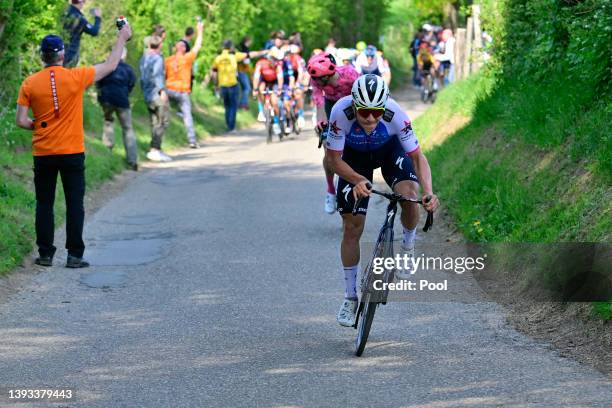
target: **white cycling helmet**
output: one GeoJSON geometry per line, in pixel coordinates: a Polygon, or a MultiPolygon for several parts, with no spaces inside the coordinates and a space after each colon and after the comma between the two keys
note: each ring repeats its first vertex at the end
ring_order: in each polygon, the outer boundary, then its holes
{"type": "Polygon", "coordinates": [[[351,92],[354,104],[359,108],[384,108],[389,95],[389,89],[382,77],[372,74],[367,74],[359,77],[353,84],[351,92]]]}

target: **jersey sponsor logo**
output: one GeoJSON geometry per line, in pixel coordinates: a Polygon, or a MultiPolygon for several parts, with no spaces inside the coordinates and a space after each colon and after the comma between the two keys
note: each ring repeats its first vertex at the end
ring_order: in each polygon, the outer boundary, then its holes
{"type": "Polygon", "coordinates": [[[327,134],[327,138],[330,139],[334,139],[338,140],[342,139],[342,136],[338,134],[332,132],[328,132],[327,134]]]}
{"type": "Polygon", "coordinates": [[[404,125],[405,127],[401,129],[401,132],[405,134],[407,134],[412,131],[411,121],[405,121],[404,119],[404,125]]]}
{"type": "Polygon", "coordinates": [[[399,168],[401,170],[403,170],[403,165],[404,157],[398,157],[395,163],[399,168]]]}
{"type": "Polygon", "coordinates": [[[395,112],[388,109],[385,109],[385,111],[383,115],[383,120],[385,120],[387,122],[391,122],[394,116],[395,112]]]}
{"type": "Polygon", "coordinates": [[[348,201],[348,195],[352,188],[350,185],[347,185],[343,188],[342,193],[344,193],[345,201],[349,202],[348,201]]]}
{"type": "Polygon", "coordinates": [[[376,84],[376,80],[372,79],[371,78],[369,82],[368,80],[368,84],[370,92],[373,92],[374,88],[376,84]]]}
{"type": "Polygon", "coordinates": [[[343,110],[348,120],[352,120],[355,119],[355,113],[352,105],[343,110]]]}
{"type": "Polygon", "coordinates": [[[339,127],[337,125],[337,121],[333,121],[330,125],[330,131],[334,134],[338,134],[340,131],[339,127]]]}

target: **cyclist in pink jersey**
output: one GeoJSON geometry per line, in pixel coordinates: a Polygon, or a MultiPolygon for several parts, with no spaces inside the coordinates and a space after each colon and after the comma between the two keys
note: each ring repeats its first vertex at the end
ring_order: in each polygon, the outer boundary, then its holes
{"type": "MultiPolygon", "coordinates": [[[[310,58],[307,68],[308,73],[312,79],[312,85],[313,91],[312,96],[317,109],[317,131],[321,132],[326,124],[331,112],[332,108],[337,101],[343,97],[351,94],[352,85],[359,75],[352,65],[337,66],[335,59],[330,53],[321,53],[310,58]]],[[[333,214],[336,210],[336,194],[334,182],[334,174],[324,160],[323,162],[327,184],[327,189],[325,203],[325,211],[329,214],[333,214]]]]}

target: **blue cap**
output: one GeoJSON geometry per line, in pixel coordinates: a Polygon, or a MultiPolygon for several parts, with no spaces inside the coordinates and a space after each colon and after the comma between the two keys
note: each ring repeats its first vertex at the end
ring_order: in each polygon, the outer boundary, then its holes
{"type": "Polygon", "coordinates": [[[372,45],[368,45],[365,50],[365,55],[369,57],[373,57],[376,55],[376,51],[377,51],[376,47],[372,45]]]}
{"type": "Polygon", "coordinates": [[[56,35],[48,35],[44,37],[41,43],[41,52],[45,53],[54,52],[58,52],[64,50],[64,44],[62,38],[56,35]]]}

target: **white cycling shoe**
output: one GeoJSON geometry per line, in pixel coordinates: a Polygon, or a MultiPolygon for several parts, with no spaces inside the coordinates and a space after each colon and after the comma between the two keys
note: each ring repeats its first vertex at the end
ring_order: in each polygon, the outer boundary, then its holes
{"type": "Polygon", "coordinates": [[[333,214],[336,211],[337,207],[336,197],[335,195],[328,192],[327,194],[326,192],[325,207],[325,212],[329,214],[333,214]]]}
{"type": "Polygon", "coordinates": [[[344,299],[341,307],[338,313],[337,318],[338,323],[342,326],[349,327],[353,326],[355,321],[357,305],[358,305],[358,300],[344,299]]]}
{"type": "MultiPolygon", "coordinates": [[[[414,242],[410,243],[402,242],[401,248],[402,252],[410,258],[414,259],[415,247],[414,242]]],[[[412,269],[405,269],[395,269],[395,277],[399,280],[405,280],[410,279],[412,275],[410,273],[412,269]]],[[[409,265],[413,266],[411,263],[409,265]]]]}
{"type": "Polygon", "coordinates": [[[299,116],[297,120],[297,124],[298,128],[303,129],[305,126],[305,120],[303,116],[299,116]]]}
{"type": "Polygon", "coordinates": [[[266,120],[265,116],[263,111],[260,111],[258,114],[257,121],[260,122],[265,122],[266,120]]]}
{"type": "Polygon", "coordinates": [[[273,126],[273,133],[276,135],[280,135],[281,131],[280,126],[278,123],[274,123],[273,126]]]}

